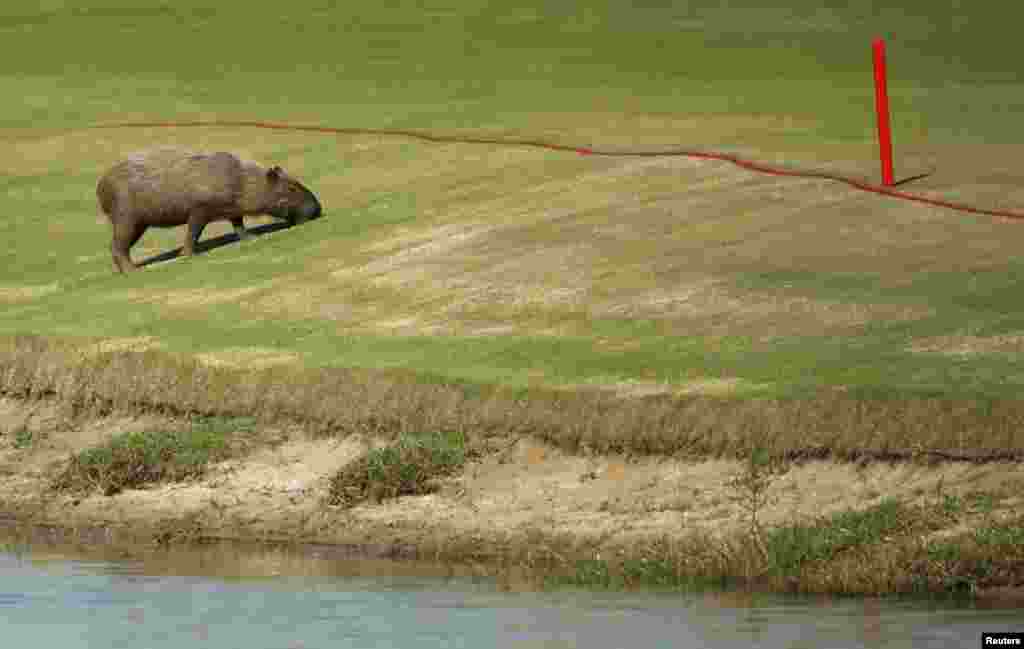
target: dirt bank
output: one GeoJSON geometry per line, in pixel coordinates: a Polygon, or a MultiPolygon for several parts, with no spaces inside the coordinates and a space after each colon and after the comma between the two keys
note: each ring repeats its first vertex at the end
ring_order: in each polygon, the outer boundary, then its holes
{"type": "MultiPolygon", "coordinates": [[[[324,503],[330,476],[381,441],[360,436],[316,439],[297,427],[259,428],[241,455],[213,464],[200,479],[126,490],[115,495],[58,493],[49,487],[71,455],[127,431],[182,429],[188,421],[151,414],[120,413],[92,419],[68,416],[55,401],[0,400],[0,515],[70,528],[102,525],[166,540],[202,537],[258,538],[334,544],[368,544],[410,549],[414,554],[466,559],[560,557],[570,563],[583,557],[620,556],[699,538],[733,548],[743,545],[752,528],[744,494],[734,479],[744,476],[745,464],[738,461],[572,455],[530,439],[491,439],[485,451],[475,455],[458,475],[444,479],[435,493],[343,508],[324,503]]],[[[769,529],[849,511],[862,511],[891,498],[910,506],[986,494],[987,508],[963,511],[917,534],[920,541],[957,538],[982,524],[1010,520],[1024,504],[1024,465],[1018,463],[862,464],[810,461],[791,465],[772,478],[757,513],[759,529],[769,529]]],[[[1020,586],[1008,579],[1000,587],[1020,586]]]]}

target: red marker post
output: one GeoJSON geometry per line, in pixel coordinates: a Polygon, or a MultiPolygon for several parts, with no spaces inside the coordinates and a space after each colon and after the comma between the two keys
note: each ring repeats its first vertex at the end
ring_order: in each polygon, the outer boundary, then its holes
{"type": "Polygon", "coordinates": [[[894,185],[891,136],[890,126],[884,41],[880,38],[873,41],[873,51],[877,123],[883,184],[888,187],[894,185]]]}

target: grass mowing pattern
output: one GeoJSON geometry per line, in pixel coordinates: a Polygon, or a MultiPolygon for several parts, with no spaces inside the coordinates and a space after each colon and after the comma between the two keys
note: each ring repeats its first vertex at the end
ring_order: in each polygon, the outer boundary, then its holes
{"type": "Polygon", "coordinates": [[[328,504],[350,507],[367,500],[377,501],[407,495],[419,495],[436,491],[435,479],[453,474],[463,466],[467,455],[465,435],[458,433],[433,433],[429,434],[403,434],[392,444],[371,450],[361,457],[342,468],[330,481],[328,504]]]}
{"type": "MultiPolygon", "coordinates": [[[[400,368],[472,382],[520,386],[644,382],[664,384],[736,379],[757,397],[787,397],[841,384],[867,403],[877,394],[1013,400],[1024,383],[1019,350],[951,356],[907,349],[918,337],[1013,335],[1021,329],[1016,231],[953,214],[890,211],[872,197],[832,200],[829,186],[789,200],[789,189],[737,180],[712,167],[693,176],[714,190],[692,204],[685,169],[646,169],[623,180],[623,197],[598,195],[614,161],[486,147],[437,146],[382,138],[352,139],[244,132],[141,131],[82,132],[53,139],[16,136],[0,171],[6,250],[0,252],[0,332],[69,336],[154,336],[172,352],[209,353],[231,347],[282,350],[327,367],[400,368]],[[744,321],[762,303],[745,304],[664,323],[593,315],[586,300],[572,334],[546,334],[575,315],[538,307],[536,318],[489,304],[481,315],[520,326],[523,335],[466,337],[352,332],[344,326],[375,314],[402,319],[430,310],[418,285],[403,291],[332,275],[381,258],[363,248],[399,227],[425,228],[436,220],[480,219],[502,224],[565,208],[567,217],[509,229],[470,254],[485,270],[503,266],[507,277],[532,264],[529,252],[570,241],[599,249],[609,260],[595,291],[622,305],[655,288],[679,287],[687,275],[714,275],[732,289],[770,297],[816,299],[800,322],[787,307],[744,321]],[[95,180],[106,164],[135,147],[188,138],[297,166],[310,186],[322,191],[337,217],[185,263],[158,264],[131,278],[110,276],[108,224],[95,221],[95,180]],[[885,316],[819,318],[820,312],[887,302],[936,311],[908,324],[885,316]],[[759,197],[754,207],[729,202],[749,188],[759,197]],[[292,313],[252,307],[297,301],[292,313]],[[653,200],[657,211],[630,211],[653,200]],[[775,199],[787,209],[767,216],[775,199]]],[[[11,0],[0,25],[7,46],[33,52],[35,42],[59,43],[25,60],[0,61],[20,101],[0,108],[0,125],[43,129],[129,119],[211,117],[498,132],[620,147],[656,144],[767,147],[845,142],[874,154],[868,43],[882,25],[901,34],[890,46],[893,97],[899,146],[1009,143],[1022,133],[1013,122],[1024,97],[1015,63],[986,44],[1013,37],[1014,13],[974,11],[965,24],[940,3],[915,0],[896,9],[832,6],[801,0],[771,9],[751,0],[640,8],[607,1],[559,7],[536,0],[514,9],[475,0],[397,4],[354,10],[301,1],[271,15],[230,0],[216,13],[194,1],[143,11],[90,0],[63,11],[41,11],[35,3],[11,0]],[[118,39],[95,39],[95,32],[117,28],[118,39]],[[252,50],[250,42],[275,42],[273,51],[252,50]]],[[[656,452],[686,445],[625,438],[642,430],[625,425],[606,446],[637,445],[656,452]]],[[[181,229],[146,233],[147,256],[180,244],[181,229]]],[[[917,430],[894,445],[944,426],[939,407],[910,419],[917,430]]],[[[458,255],[417,262],[416,272],[438,267],[460,276],[458,255]]],[[[893,411],[870,402],[855,425],[874,426],[893,411]]],[[[550,270],[550,276],[598,267],[598,254],[550,270]]],[[[984,445],[1013,447],[1019,435],[1009,423],[984,445]]],[[[437,300],[476,297],[452,287],[437,300]]],[[[978,444],[968,425],[956,445],[978,444]]]]}
{"type": "Polygon", "coordinates": [[[990,132],[993,142],[1018,136],[1013,120],[1022,99],[1016,68],[988,44],[1013,41],[1021,10],[1014,6],[997,13],[917,0],[893,9],[792,0],[783,7],[767,7],[755,0],[703,1],[639,7],[606,0],[560,5],[534,0],[511,7],[475,0],[449,0],[423,5],[406,1],[356,9],[307,0],[290,3],[287,9],[263,12],[239,0],[223,2],[216,11],[195,0],[151,10],[113,6],[106,0],[88,0],[66,10],[42,11],[35,2],[11,2],[0,22],[0,28],[11,51],[31,51],[41,41],[63,44],[0,64],[22,101],[6,107],[0,123],[24,125],[89,121],[108,116],[114,95],[120,112],[161,116],[209,111],[258,117],[318,114],[373,126],[388,122],[473,127],[500,116],[518,129],[529,124],[527,112],[586,110],[593,105],[651,111],[680,111],[801,116],[809,119],[786,128],[788,139],[869,141],[872,135],[869,39],[889,31],[900,36],[889,41],[894,124],[901,145],[920,137],[957,137],[963,124],[990,132]],[[277,47],[264,51],[244,46],[252,42],[274,42],[277,47]],[[62,78],[60,94],[53,96],[53,78],[62,78]],[[95,33],[118,33],[117,38],[95,39],[95,33]],[[965,99],[967,83],[975,101],[965,99]]]}
{"type": "Polygon", "coordinates": [[[106,495],[113,495],[127,488],[137,488],[149,484],[201,477],[208,463],[227,457],[229,450],[229,433],[252,424],[249,419],[222,420],[201,418],[187,431],[148,431],[124,433],[113,438],[105,444],[84,450],[72,457],[63,472],[56,478],[54,486],[57,490],[77,492],[99,489],[106,495]]]}

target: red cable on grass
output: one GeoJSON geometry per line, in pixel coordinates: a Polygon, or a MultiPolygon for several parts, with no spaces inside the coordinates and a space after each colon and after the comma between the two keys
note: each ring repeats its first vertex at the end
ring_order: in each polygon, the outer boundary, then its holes
{"type": "Polygon", "coordinates": [[[664,156],[687,157],[725,161],[749,170],[773,175],[825,179],[843,183],[861,190],[892,197],[965,212],[1016,219],[1024,219],[1024,214],[1003,210],[989,210],[901,191],[828,172],[795,171],[743,159],[730,154],[679,149],[664,151],[602,151],[579,146],[562,145],[535,140],[515,140],[447,135],[434,135],[417,131],[398,129],[344,128],[309,125],[293,125],[280,123],[256,121],[214,121],[157,122],[142,122],[93,125],[86,129],[143,128],[225,127],[247,127],[280,130],[302,131],[338,134],[400,136],[438,143],[461,143],[532,147],[560,151],[574,152],[583,155],[653,157],[664,156]]]}

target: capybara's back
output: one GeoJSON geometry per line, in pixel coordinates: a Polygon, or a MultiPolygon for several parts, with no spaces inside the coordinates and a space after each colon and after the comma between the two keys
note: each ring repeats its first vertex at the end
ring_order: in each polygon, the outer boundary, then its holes
{"type": "Polygon", "coordinates": [[[186,224],[190,210],[200,206],[211,208],[230,205],[235,202],[242,189],[243,181],[241,161],[230,153],[199,154],[178,148],[164,147],[134,154],[113,166],[100,180],[97,187],[97,194],[102,209],[114,223],[127,220],[155,227],[171,227],[186,224]]]}

